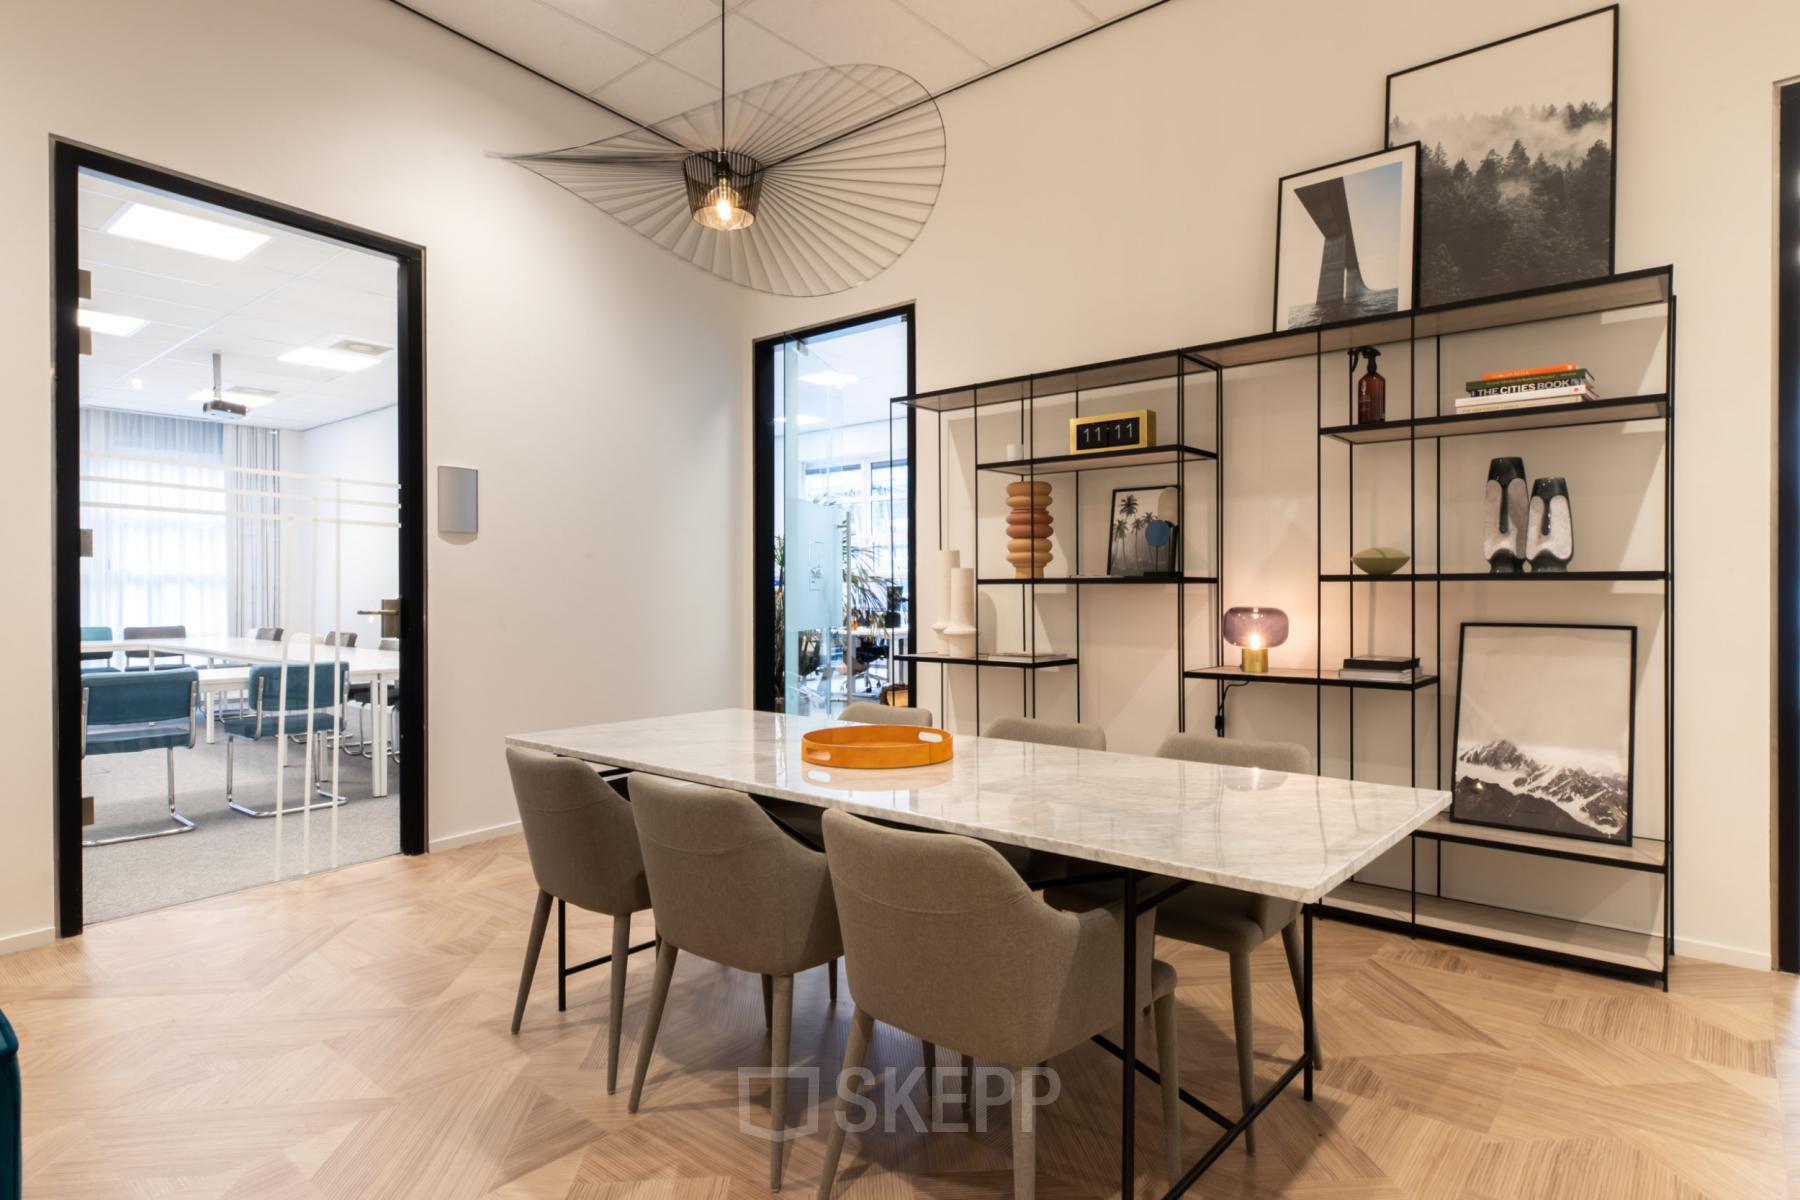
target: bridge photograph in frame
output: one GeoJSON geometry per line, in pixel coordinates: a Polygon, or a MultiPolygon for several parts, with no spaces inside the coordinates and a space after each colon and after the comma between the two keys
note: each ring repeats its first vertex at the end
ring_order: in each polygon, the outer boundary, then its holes
{"type": "Polygon", "coordinates": [[[1419,145],[1412,143],[1282,177],[1279,188],[1273,329],[1278,332],[1409,310],[1415,304],[1419,145]]]}

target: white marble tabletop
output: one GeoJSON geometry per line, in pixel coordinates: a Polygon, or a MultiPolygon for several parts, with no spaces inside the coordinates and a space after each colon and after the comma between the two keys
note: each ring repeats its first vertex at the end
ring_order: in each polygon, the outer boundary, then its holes
{"type": "Polygon", "coordinates": [[[733,709],[508,736],[506,743],[603,764],[946,831],[1302,902],[1316,901],[1448,806],[1446,792],[958,735],[949,763],[897,770],[827,769],[802,761],[801,734],[837,721],[733,709]]]}

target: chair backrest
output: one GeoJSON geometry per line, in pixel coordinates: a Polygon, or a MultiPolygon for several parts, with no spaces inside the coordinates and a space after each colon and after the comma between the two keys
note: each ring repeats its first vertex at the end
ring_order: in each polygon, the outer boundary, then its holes
{"type": "Polygon", "coordinates": [[[284,635],[284,630],[280,627],[258,627],[253,634],[255,640],[270,641],[281,641],[284,635]]]}
{"type": "Polygon", "coordinates": [[[1189,733],[1177,733],[1166,738],[1156,752],[1158,757],[1205,763],[1305,774],[1312,773],[1312,757],[1307,747],[1287,742],[1221,738],[1189,733]]]}
{"type": "Polygon", "coordinates": [[[982,733],[985,737],[1083,749],[1102,751],[1106,749],[1105,731],[1098,726],[1082,723],[1055,722],[1021,717],[1006,717],[993,720],[982,733]]]}
{"type": "Polygon", "coordinates": [[[590,911],[622,916],[649,907],[648,893],[631,805],[588,765],[575,760],[509,746],[506,757],[534,875],[542,891],[590,911]]]}
{"type": "MultiPolygon", "coordinates": [[[[304,660],[287,664],[286,710],[291,714],[330,709],[340,701],[343,684],[334,689],[332,675],[337,664],[330,661],[318,661],[310,672],[314,678],[309,701],[309,673],[304,660]]],[[[251,708],[259,710],[266,716],[273,717],[281,706],[281,664],[262,664],[251,667],[247,680],[247,687],[251,708]]]]}
{"type": "Polygon", "coordinates": [[[356,646],[358,634],[351,632],[330,631],[321,640],[321,644],[330,646],[339,645],[349,648],[356,646]]]}
{"type": "Polygon", "coordinates": [[[681,949],[734,968],[760,974],[785,975],[836,955],[839,933],[825,856],[796,842],[744,793],[637,774],[630,778],[629,791],[659,933],[681,949]]]}
{"type": "Polygon", "coordinates": [[[86,726],[136,725],[193,719],[198,672],[189,668],[154,672],[90,674],[84,677],[86,726]]]}
{"type": "MultiPolygon", "coordinates": [[[[113,641],[113,635],[110,627],[102,626],[81,626],[79,636],[81,641],[113,641]]],[[[80,662],[98,661],[110,661],[113,651],[92,651],[80,653],[80,662]]]]}
{"type": "Polygon", "coordinates": [[[926,1040],[982,1058],[1009,1063],[1036,1062],[1060,1018],[1079,936],[1079,918],[1041,902],[995,849],[971,837],[894,829],[835,810],[824,813],[823,827],[851,989],[859,1006],[875,1017],[926,1040]]]}
{"type": "Polygon", "coordinates": [[[378,649],[384,651],[400,651],[400,640],[397,638],[384,637],[379,640],[378,649]]]}
{"type": "MultiPolygon", "coordinates": [[[[123,640],[171,639],[187,637],[185,625],[124,627],[122,633],[123,640]]],[[[178,654],[145,650],[126,650],[127,667],[132,660],[152,660],[160,658],[184,662],[184,657],[178,654]]]]}
{"type": "Polygon", "coordinates": [[[838,714],[838,719],[849,722],[926,727],[931,725],[933,718],[930,709],[889,705],[863,701],[849,704],[838,714]]]}

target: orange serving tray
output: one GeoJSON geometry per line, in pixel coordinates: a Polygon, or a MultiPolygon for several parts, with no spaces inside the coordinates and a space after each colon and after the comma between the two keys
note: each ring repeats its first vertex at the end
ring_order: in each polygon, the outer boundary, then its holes
{"type": "Polygon", "coordinates": [[[802,734],[802,758],[815,765],[860,769],[889,769],[915,767],[944,762],[953,757],[953,737],[944,730],[926,727],[855,724],[822,729],[802,734]]]}

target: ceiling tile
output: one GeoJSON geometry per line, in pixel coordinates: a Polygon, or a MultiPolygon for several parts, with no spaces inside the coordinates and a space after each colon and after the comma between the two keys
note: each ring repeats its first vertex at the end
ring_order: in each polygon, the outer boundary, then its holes
{"type": "Polygon", "coordinates": [[[658,59],[649,59],[595,94],[603,102],[647,123],[654,123],[718,100],[714,86],[700,81],[658,59]]]}
{"type": "Polygon", "coordinates": [[[1091,27],[1092,18],[1072,0],[1033,0],[1008,4],[970,3],[965,0],[901,0],[897,1],[992,67],[1012,62],[1091,27]]]}
{"type": "Polygon", "coordinates": [[[647,54],[659,54],[700,27],[716,20],[720,7],[710,0],[554,0],[544,0],[559,9],[647,54]]]}
{"type": "Polygon", "coordinates": [[[739,11],[746,17],[830,66],[868,63],[889,66],[911,75],[929,89],[935,92],[985,70],[983,61],[892,0],[858,0],[853,20],[847,18],[848,5],[842,0],[749,0],[739,11]]]}
{"type": "MultiPolygon", "coordinates": [[[[760,27],[734,14],[728,22],[726,40],[728,89],[734,93],[759,84],[825,65],[760,27]]],[[[716,88],[719,74],[718,23],[715,19],[661,55],[661,59],[716,88]]]]}
{"type": "MultiPolygon", "coordinates": [[[[577,90],[589,93],[643,60],[643,54],[592,25],[538,0],[412,0],[420,10],[454,29],[577,90]]],[[[661,7],[663,0],[639,7],[661,7]]]]}

